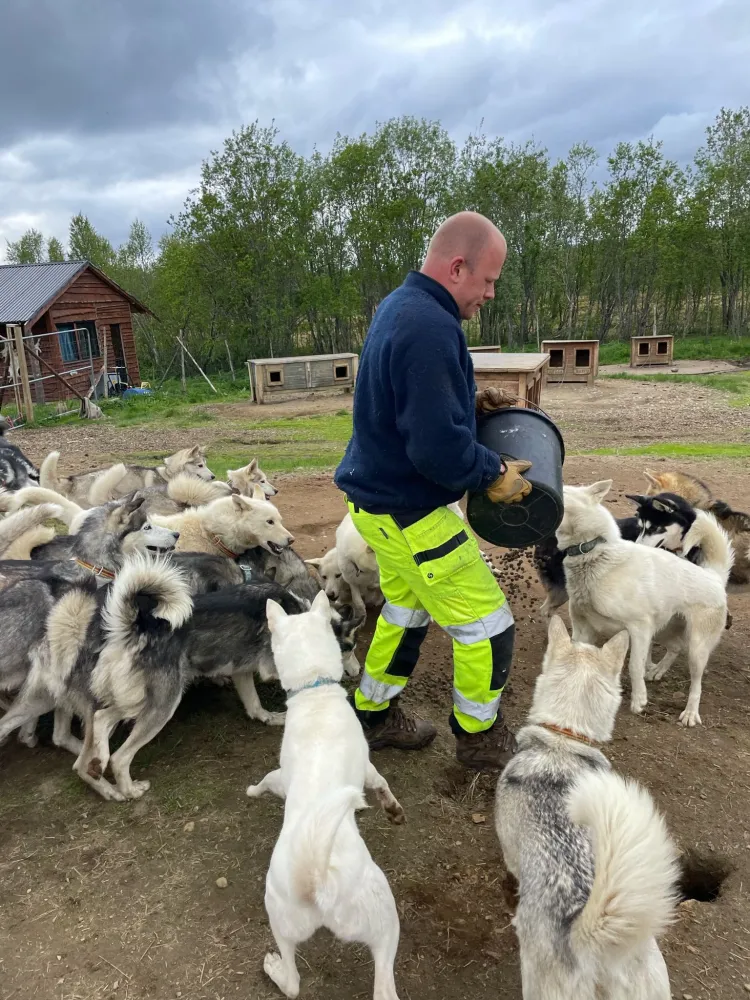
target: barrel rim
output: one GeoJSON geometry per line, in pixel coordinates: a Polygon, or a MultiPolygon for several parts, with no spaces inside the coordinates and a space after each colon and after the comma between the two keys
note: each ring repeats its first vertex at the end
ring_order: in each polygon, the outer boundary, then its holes
{"type": "Polygon", "coordinates": [[[561,464],[564,464],[565,456],[565,444],[560,430],[552,419],[545,413],[525,407],[513,406],[503,407],[482,415],[477,421],[477,429],[484,426],[487,422],[502,414],[515,413],[520,413],[533,416],[547,423],[555,432],[559,441],[561,450],[561,464]]]}

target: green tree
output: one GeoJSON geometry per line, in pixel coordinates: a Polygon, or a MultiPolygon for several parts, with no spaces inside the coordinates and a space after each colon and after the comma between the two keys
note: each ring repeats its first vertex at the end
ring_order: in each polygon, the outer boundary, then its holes
{"type": "Polygon", "coordinates": [[[44,260],[43,246],[44,240],[42,233],[32,228],[25,232],[18,240],[13,242],[7,241],[6,256],[9,263],[18,264],[39,263],[44,260]]]}
{"type": "Polygon", "coordinates": [[[51,262],[65,261],[65,252],[62,244],[56,237],[50,237],[47,242],[47,259],[51,262]]]}
{"type": "Polygon", "coordinates": [[[115,264],[116,256],[110,241],[98,233],[87,217],[80,213],[71,219],[69,230],[69,260],[87,260],[96,266],[104,270],[108,270],[115,264]]]}

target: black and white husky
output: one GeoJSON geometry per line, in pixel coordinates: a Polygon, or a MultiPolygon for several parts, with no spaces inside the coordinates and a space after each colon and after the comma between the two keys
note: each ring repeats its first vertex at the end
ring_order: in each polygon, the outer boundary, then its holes
{"type": "Polygon", "coordinates": [[[39,484],[39,471],[17,446],[10,443],[5,437],[5,432],[12,427],[5,417],[0,416],[0,488],[12,491],[39,484]]]}
{"type": "Polygon", "coordinates": [[[518,751],[499,779],[494,820],[507,868],[518,880],[519,901],[514,922],[519,941],[524,1000],[670,1000],[668,971],[656,940],[671,920],[677,900],[677,852],[647,790],[616,775],[597,744],[610,741],[620,700],[620,675],[628,647],[627,632],[617,634],[602,648],[571,641],[560,617],[550,619],[549,640],[526,726],[517,733],[518,751]]]}

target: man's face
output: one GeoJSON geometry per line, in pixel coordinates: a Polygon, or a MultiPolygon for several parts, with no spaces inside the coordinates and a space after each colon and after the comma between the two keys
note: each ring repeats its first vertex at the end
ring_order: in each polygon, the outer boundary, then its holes
{"type": "Polygon", "coordinates": [[[459,307],[461,318],[465,320],[472,319],[483,305],[495,297],[495,284],[499,278],[506,258],[507,250],[505,244],[499,240],[492,240],[478,256],[472,269],[463,258],[456,258],[452,263],[451,269],[452,285],[451,291],[459,307]]]}

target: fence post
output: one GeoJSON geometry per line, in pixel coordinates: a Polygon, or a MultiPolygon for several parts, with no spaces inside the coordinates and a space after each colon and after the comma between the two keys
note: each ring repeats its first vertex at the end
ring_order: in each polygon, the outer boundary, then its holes
{"type": "Polygon", "coordinates": [[[22,328],[20,325],[14,324],[8,328],[13,329],[15,342],[18,369],[22,386],[23,399],[25,414],[25,421],[29,423],[34,421],[34,409],[29,381],[28,370],[24,348],[22,328]]]}

